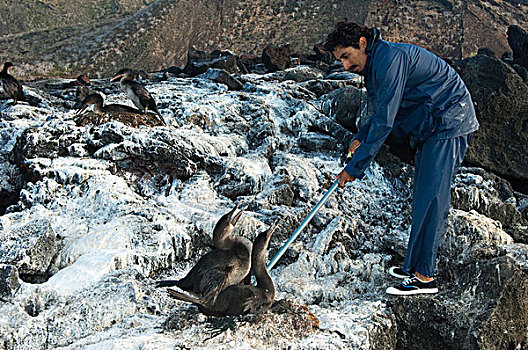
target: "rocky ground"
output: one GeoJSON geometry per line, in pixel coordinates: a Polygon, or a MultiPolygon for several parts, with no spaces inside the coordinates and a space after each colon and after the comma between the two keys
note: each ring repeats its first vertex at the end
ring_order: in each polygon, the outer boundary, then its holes
{"type": "MultiPolygon", "coordinates": [[[[382,349],[418,348],[433,349],[522,349],[528,347],[528,248],[525,241],[528,196],[512,189],[508,182],[480,168],[462,167],[453,186],[453,207],[439,255],[438,274],[440,294],[396,299],[383,292],[396,281],[387,276],[386,269],[403,261],[408,232],[413,168],[384,150],[363,178],[336,192],[271,272],[277,291],[275,306],[264,314],[222,318],[205,317],[192,305],[174,300],[152,284],[158,279],[182,277],[210,247],[212,230],[217,220],[238,203],[249,206],[234,233],[251,239],[278,219],[281,228],[271,239],[268,258],[273,256],[331,184],[343,165],[340,160],[343,148],[351,135],[336,112],[335,95],[321,90],[345,87],[361,100],[356,77],[345,74],[328,75],[309,67],[297,67],[275,73],[231,75],[240,85],[215,82],[215,69],[192,78],[154,74],[147,83],[167,126],[153,126],[146,116],[145,121],[95,117],[90,111],[82,118],[74,114],[75,90],[64,80],[34,82],[25,92],[43,100],[37,108],[4,100],[0,108],[0,179],[3,197],[0,220],[0,343],[1,349],[190,349],[199,348],[382,349]]],[[[94,81],[94,87],[105,94],[108,102],[130,103],[117,86],[104,79],[94,81]]]]}

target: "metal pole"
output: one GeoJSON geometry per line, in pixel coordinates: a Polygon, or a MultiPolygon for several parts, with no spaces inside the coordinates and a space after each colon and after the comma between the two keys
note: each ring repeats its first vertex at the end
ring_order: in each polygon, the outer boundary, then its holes
{"type": "Polygon", "coordinates": [[[337,180],[330,188],[326,193],[319,201],[303,221],[299,227],[295,231],[284,245],[280,249],[270,262],[268,264],[266,269],[271,270],[296,238],[304,228],[311,220],[313,217],[319,210],[323,204],[327,201],[331,194],[335,191],[339,184],[339,180],[337,180]]]}

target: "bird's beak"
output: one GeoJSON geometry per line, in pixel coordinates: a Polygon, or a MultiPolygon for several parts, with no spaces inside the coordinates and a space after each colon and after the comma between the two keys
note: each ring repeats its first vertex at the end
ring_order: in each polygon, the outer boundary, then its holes
{"type": "MultiPolygon", "coordinates": [[[[246,207],[243,207],[240,212],[233,217],[230,221],[230,223],[234,226],[235,226],[245,210],[246,210],[246,207]]],[[[238,205],[237,206],[238,208],[238,205]]]]}
{"type": "Polygon", "coordinates": [[[84,105],[74,114],[78,115],[82,114],[86,109],[89,106],[87,105],[88,104],[84,105]]]}
{"type": "Polygon", "coordinates": [[[269,236],[273,235],[273,234],[277,229],[279,226],[279,220],[276,220],[274,223],[272,228],[271,228],[269,232],[269,236]]]}
{"type": "Polygon", "coordinates": [[[117,75],[110,79],[110,82],[114,82],[118,80],[123,77],[123,74],[119,74],[121,75],[117,75]]]}

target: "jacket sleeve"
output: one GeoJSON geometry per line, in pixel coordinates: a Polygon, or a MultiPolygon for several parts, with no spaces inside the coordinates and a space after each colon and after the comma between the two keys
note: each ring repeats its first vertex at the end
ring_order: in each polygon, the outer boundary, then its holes
{"type": "MultiPolygon", "coordinates": [[[[372,62],[372,69],[371,78],[376,89],[375,97],[373,101],[373,113],[370,117],[368,122],[359,130],[356,138],[361,141],[361,146],[357,149],[352,158],[345,168],[346,172],[357,179],[361,179],[364,175],[365,171],[379,150],[392,129],[403,95],[403,93],[408,74],[408,62],[405,54],[400,51],[393,51],[391,54],[385,55],[372,62]]],[[[383,52],[378,52],[378,54],[383,54],[383,52]]]]}

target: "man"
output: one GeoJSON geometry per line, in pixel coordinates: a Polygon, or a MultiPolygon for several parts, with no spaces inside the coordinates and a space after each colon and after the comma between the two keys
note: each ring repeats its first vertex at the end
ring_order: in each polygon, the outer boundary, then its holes
{"type": "Polygon", "coordinates": [[[341,185],[363,177],[365,171],[390,133],[410,137],[412,147],[416,149],[413,195],[412,225],[403,267],[391,267],[388,272],[393,277],[404,279],[398,286],[387,288],[387,293],[394,295],[407,295],[438,292],[434,271],[438,246],[445,229],[450,203],[450,186],[453,178],[464,157],[471,136],[479,127],[471,97],[463,81],[449,65],[437,56],[415,45],[384,42],[375,28],[369,28],[349,22],[339,22],[332,33],[328,35],[324,48],[342,62],[344,69],[364,76],[368,95],[369,109],[373,111],[366,122],[360,127],[349,148],[352,158],[337,178],[341,185]]]}

